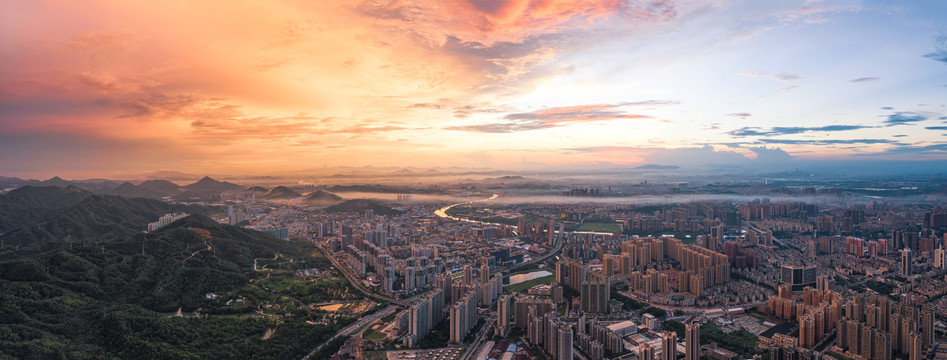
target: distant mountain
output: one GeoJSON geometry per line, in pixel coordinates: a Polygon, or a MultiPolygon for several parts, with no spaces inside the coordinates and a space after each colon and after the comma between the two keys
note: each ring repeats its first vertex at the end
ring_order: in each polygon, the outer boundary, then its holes
{"type": "Polygon", "coordinates": [[[174,183],[166,180],[147,180],[137,185],[139,186],[137,187],[166,195],[171,195],[180,192],[181,186],[174,183]]]}
{"type": "Polygon", "coordinates": [[[0,176],[0,192],[6,189],[20,187],[26,185],[36,185],[40,182],[36,180],[28,180],[22,179],[15,177],[6,177],[0,176]]]}
{"type": "Polygon", "coordinates": [[[0,234],[8,232],[22,226],[39,221],[46,217],[64,209],[74,206],[93,194],[73,186],[66,188],[54,186],[34,186],[28,185],[13,190],[0,196],[0,234]]]}
{"type": "Polygon", "coordinates": [[[189,181],[193,179],[198,177],[198,175],[180,172],[178,171],[158,171],[145,174],[139,174],[136,178],[155,179],[161,179],[177,181],[189,181]]]}
{"type": "Polygon", "coordinates": [[[218,193],[242,189],[242,186],[224,181],[218,181],[206,176],[205,177],[196,182],[183,187],[185,190],[194,193],[218,193]]]}
{"type": "Polygon", "coordinates": [[[67,181],[57,176],[54,177],[39,183],[40,186],[57,186],[61,187],[76,186],[74,182],[67,181]]]}
{"type": "Polygon", "coordinates": [[[166,195],[162,193],[150,190],[135,185],[129,182],[124,182],[115,188],[101,191],[102,194],[129,197],[137,197],[159,199],[166,195]]]}
{"type": "Polygon", "coordinates": [[[418,174],[417,173],[407,168],[403,168],[389,173],[389,175],[394,176],[415,176],[418,174]]]}
{"type": "Polygon", "coordinates": [[[267,188],[259,186],[253,186],[246,188],[245,191],[259,193],[267,193],[270,191],[267,188]]]}
{"type": "Polygon", "coordinates": [[[324,211],[331,213],[357,213],[364,212],[371,209],[375,215],[393,216],[401,214],[402,212],[383,205],[376,201],[364,199],[353,199],[331,206],[325,208],[324,211]]]}
{"type": "Polygon", "coordinates": [[[635,169],[648,170],[673,170],[680,169],[680,167],[679,166],[669,165],[647,164],[635,167],[635,169]]]}
{"type": "Polygon", "coordinates": [[[444,190],[427,188],[413,188],[371,184],[366,184],[364,185],[337,185],[329,187],[329,191],[337,193],[340,192],[366,192],[387,193],[422,194],[441,194],[446,193],[444,190]]]}
{"type": "Polygon", "coordinates": [[[292,199],[297,198],[302,196],[302,195],[284,186],[277,186],[264,196],[265,199],[275,200],[282,199],[292,199]]]}
{"type": "Polygon", "coordinates": [[[304,200],[305,203],[311,205],[325,205],[336,204],[344,200],[343,198],[335,194],[323,190],[319,190],[308,195],[304,200]]]}

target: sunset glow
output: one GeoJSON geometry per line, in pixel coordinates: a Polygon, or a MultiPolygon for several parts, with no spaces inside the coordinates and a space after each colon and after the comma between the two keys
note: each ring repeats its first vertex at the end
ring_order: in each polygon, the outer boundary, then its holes
{"type": "Polygon", "coordinates": [[[288,169],[346,165],[484,167],[514,169],[523,164],[686,164],[706,162],[821,160],[947,160],[947,4],[941,1],[766,1],[676,0],[496,1],[159,1],[1,1],[0,11],[0,167],[10,176],[129,174],[157,169],[261,174],[288,169]]]}

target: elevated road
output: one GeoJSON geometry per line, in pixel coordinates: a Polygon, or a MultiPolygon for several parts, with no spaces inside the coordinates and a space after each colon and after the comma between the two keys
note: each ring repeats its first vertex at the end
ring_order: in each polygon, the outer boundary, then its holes
{"type": "Polygon", "coordinates": [[[368,316],[364,316],[355,322],[347,326],[338,332],[331,338],[317,347],[304,357],[303,360],[306,360],[310,358],[317,352],[321,350],[325,345],[342,336],[348,336],[357,330],[385,316],[387,316],[393,313],[397,310],[396,306],[390,305],[382,310],[368,316]]]}

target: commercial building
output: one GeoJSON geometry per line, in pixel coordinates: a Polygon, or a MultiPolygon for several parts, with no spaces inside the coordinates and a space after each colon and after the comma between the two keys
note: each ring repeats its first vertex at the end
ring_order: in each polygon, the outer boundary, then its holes
{"type": "Polygon", "coordinates": [[[815,266],[801,266],[783,265],[781,268],[781,282],[785,284],[789,284],[793,291],[798,291],[807,286],[815,287],[817,278],[815,266]]]}

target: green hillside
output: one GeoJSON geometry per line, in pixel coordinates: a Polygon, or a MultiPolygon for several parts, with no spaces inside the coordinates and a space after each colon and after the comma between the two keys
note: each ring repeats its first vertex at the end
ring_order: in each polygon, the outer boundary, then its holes
{"type": "Polygon", "coordinates": [[[207,213],[213,210],[207,207],[173,205],[158,200],[139,198],[127,198],[116,196],[88,195],[76,204],[45,217],[33,216],[27,218],[21,217],[15,212],[0,211],[1,216],[16,217],[20,223],[27,223],[0,236],[6,246],[27,246],[65,239],[69,236],[76,241],[111,241],[122,237],[129,232],[139,232],[145,230],[148,223],[157,221],[158,217],[170,212],[207,213]]]}
{"type": "MultiPolygon", "coordinates": [[[[88,195],[83,199],[54,213],[2,236],[5,245],[0,251],[0,358],[30,359],[73,358],[77,359],[142,358],[192,359],[221,358],[300,358],[352,320],[351,314],[338,314],[310,308],[305,304],[338,299],[358,299],[363,296],[330,268],[330,263],[311,243],[284,241],[265,233],[217,223],[204,215],[191,215],[153,233],[141,232],[146,223],[169,211],[207,212],[208,208],[184,208],[154,200],[88,195]],[[320,277],[296,277],[296,269],[318,269],[320,277]],[[275,331],[264,341],[266,330],[275,331]]],[[[23,203],[54,208],[56,201],[37,201],[23,203]]],[[[0,210],[0,216],[16,216],[0,210]]]]}
{"type": "Polygon", "coordinates": [[[93,195],[88,192],[75,187],[66,188],[55,186],[23,186],[0,196],[0,234],[10,231],[19,227],[42,219],[63,209],[74,205],[93,195]]]}
{"type": "MultiPolygon", "coordinates": [[[[309,324],[307,320],[318,320],[326,315],[308,309],[298,299],[286,298],[291,292],[277,293],[266,283],[274,272],[254,269],[254,259],[296,259],[314,266],[324,263],[311,244],[287,242],[264,233],[220,224],[204,216],[193,215],[152,234],[137,234],[96,245],[68,245],[58,241],[59,249],[42,254],[0,263],[0,345],[0,355],[26,359],[77,358],[299,358],[351,319],[335,319],[339,323],[309,324]],[[200,309],[201,316],[171,317],[180,308],[185,314],[200,309]],[[257,315],[265,303],[275,307],[273,314],[257,315]],[[267,328],[277,329],[269,340],[261,340],[267,328]],[[218,294],[218,299],[207,299],[208,293],[218,294]],[[245,301],[238,305],[234,299],[245,301]]],[[[327,295],[303,300],[325,301],[333,297],[327,295]]],[[[342,290],[352,298],[359,296],[354,291],[342,290]]],[[[347,288],[347,283],[333,285],[347,288]]]]}

